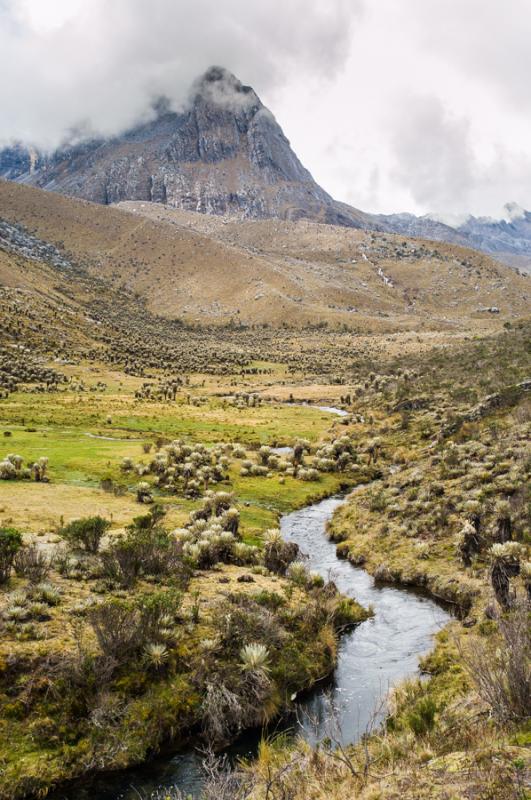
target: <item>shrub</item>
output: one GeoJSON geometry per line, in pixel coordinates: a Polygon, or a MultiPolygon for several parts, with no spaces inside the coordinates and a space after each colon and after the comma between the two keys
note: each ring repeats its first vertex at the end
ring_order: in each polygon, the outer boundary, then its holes
{"type": "Polygon", "coordinates": [[[128,530],[151,530],[157,526],[165,516],[166,512],[165,508],[160,503],[155,503],[148,513],[134,518],[132,525],[128,527],[128,530]]]}
{"type": "Polygon", "coordinates": [[[0,462],[0,480],[13,480],[17,478],[18,474],[15,465],[7,459],[0,462]]]}
{"type": "MultiPolygon", "coordinates": [[[[172,575],[180,579],[184,583],[186,576],[183,561],[183,547],[181,542],[174,539],[163,529],[159,527],[138,527],[134,525],[129,527],[126,537],[114,543],[102,556],[104,572],[108,578],[117,582],[125,588],[130,588],[141,574],[156,576],[163,575],[172,575]]],[[[150,515],[136,519],[137,524],[147,524],[150,515]]]]}
{"type": "Polygon", "coordinates": [[[13,528],[0,528],[0,584],[6,583],[10,576],[16,554],[22,546],[22,536],[20,532],[13,528]]]}
{"type": "Polygon", "coordinates": [[[499,623],[499,634],[494,642],[475,641],[473,646],[462,654],[471,677],[481,698],[490,706],[495,717],[502,723],[512,720],[526,720],[531,713],[531,673],[529,657],[531,650],[531,630],[529,626],[529,604],[521,600],[499,623]]]}
{"type": "Polygon", "coordinates": [[[147,664],[157,670],[161,669],[161,668],[167,660],[169,655],[166,645],[162,643],[157,643],[149,642],[144,649],[145,657],[147,664]]]}
{"type": "Polygon", "coordinates": [[[433,727],[437,710],[436,704],[433,698],[426,696],[417,701],[414,707],[407,713],[406,720],[408,725],[417,736],[422,736],[429,732],[433,727]]]}
{"type": "Polygon", "coordinates": [[[46,583],[41,583],[31,588],[30,595],[32,600],[43,602],[50,606],[55,606],[59,604],[61,600],[61,596],[59,591],[53,584],[44,582],[46,583]]]}
{"type": "Polygon", "coordinates": [[[93,516],[72,521],[59,531],[60,536],[68,541],[72,547],[83,547],[87,552],[94,553],[98,552],[101,540],[104,535],[111,525],[110,521],[105,519],[100,516],[93,516]]]}
{"type": "Polygon", "coordinates": [[[281,536],[280,531],[276,530],[271,530],[266,533],[266,542],[264,550],[264,564],[270,571],[280,575],[285,575],[290,564],[296,559],[299,549],[297,543],[285,542],[281,536]]]}
{"type": "Polygon", "coordinates": [[[261,670],[265,672],[269,670],[268,662],[269,658],[268,648],[265,645],[257,643],[253,643],[244,646],[240,652],[240,657],[243,671],[248,671],[261,670]]]}
{"type": "Polygon", "coordinates": [[[202,704],[203,731],[210,741],[218,744],[223,742],[240,731],[244,723],[244,710],[240,697],[229,689],[221,682],[207,684],[206,691],[202,704]]]}
{"type": "Polygon", "coordinates": [[[253,596],[253,600],[259,605],[267,608],[273,612],[286,605],[286,598],[283,596],[276,592],[264,589],[253,596]]]}
{"type": "Polygon", "coordinates": [[[136,498],[139,503],[149,504],[153,502],[152,491],[149,483],[145,482],[139,482],[136,487],[136,498]]]}
{"type": "Polygon", "coordinates": [[[104,575],[109,579],[118,583],[124,588],[130,588],[136,581],[141,570],[142,564],[142,552],[138,547],[136,543],[129,538],[127,538],[114,543],[108,550],[101,555],[104,575]]]}
{"type": "Polygon", "coordinates": [[[310,582],[310,575],[305,565],[301,562],[295,562],[290,565],[287,571],[287,574],[290,580],[297,586],[301,588],[306,588],[310,582]]]}
{"type": "Polygon", "coordinates": [[[519,574],[520,570],[520,557],[522,553],[522,546],[516,542],[507,542],[503,543],[496,543],[490,549],[489,553],[492,561],[490,575],[493,588],[498,602],[503,609],[508,609],[512,603],[512,599],[510,589],[510,578],[519,574]]]}
{"type": "Polygon", "coordinates": [[[18,576],[25,577],[33,584],[37,584],[45,580],[48,576],[50,569],[50,559],[34,543],[28,546],[20,548],[15,555],[14,562],[15,571],[18,576]]]}
{"type": "Polygon", "coordinates": [[[180,595],[173,592],[161,593],[157,592],[140,596],[133,601],[112,598],[88,610],[87,618],[93,629],[104,657],[105,656],[123,660],[147,647],[161,642],[167,628],[168,618],[174,618],[180,604],[180,595]]]}

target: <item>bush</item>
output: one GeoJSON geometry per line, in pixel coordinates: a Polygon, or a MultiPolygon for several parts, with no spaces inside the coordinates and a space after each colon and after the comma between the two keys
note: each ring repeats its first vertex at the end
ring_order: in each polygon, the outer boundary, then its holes
{"type": "Polygon", "coordinates": [[[206,736],[211,743],[221,744],[239,732],[244,724],[245,714],[241,698],[222,683],[207,683],[206,691],[202,704],[203,729],[206,736]]]}
{"type": "Polygon", "coordinates": [[[114,543],[106,552],[102,553],[102,562],[104,575],[112,581],[115,581],[124,588],[130,588],[135,583],[142,568],[142,552],[138,547],[136,543],[129,538],[114,543]]]}
{"type": "Polygon", "coordinates": [[[71,547],[83,547],[87,552],[94,553],[98,552],[101,540],[103,536],[109,528],[112,523],[100,516],[94,516],[75,520],[70,523],[59,531],[60,536],[70,543],[71,547]]]}
{"type": "Polygon", "coordinates": [[[280,575],[285,575],[288,568],[292,562],[296,559],[299,549],[297,544],[283,541],[279,531],[268,531],[264,552],[264,564],[270,571],[280,575]]]}
{"type": "Polygon", "coordinates": [[[285,597],[276,592],[263,589],[253,596],[253,600],[259,605],[267,608],[272,611],[276,611],[285,606],[287,601],[285,597]]]}
{"type": "Polygon", "coordinates": [[[408,725],[416,736],[422,736],[429,732],[433,727],[437,710],[437,706],[433,698],[427,696],[422,698],[417,702],[412,710],[408,712],[406,719],[408,725]]]}
{"type": "Polygon", "coordinates": [[[152,506],[152,507],[148,513],[134,518],[132,525],[128,526],[128,530],[153,530],[164,517],[167,514],[165,509],[161,504],[157,503],[152,506]]]}
{"type": "Polygon", "coordinates": [[[136,498],[139,503],[148,504],[153,503],[152,490],[150,484],[144,481],[137,484],[136,489],[136,498]]]}
{"type": "MultiPolygon", "coordinates": [[[[187,578],[183,562],[183,550],[182,543],[177,541],[169,535],[167,531],[159,527],[138,527],[134,525],[129,527],[126,537],[115,543],[101,556],[105,575],[125,588],[130,588],[141,574],[154,576],[165,575],[172,575],[177,577],[183,584],[187,578]]],[[[150,514],[145,517],[137,518],[136,523],[144,525],[150,514]]]]}
{"type": "Polygon", "coordinates": [[[40,583],[31,589],[30,594],[31,599],[38,602],[43,602],[50,606],[57,606],[61,601],[60,591],[52,584],[44,582],[46,583],[40,583]]]}
{"type": "Polygon", "coordinates": [[[26,577],[33,584],[37,584],[45,580],[48,576],[50,569],[50,559],[34,543],[28,546],[20,548],[16,554],[14,560],[14,566],[17,576],[26,577]]]}
{"type": "Polygon", "coordinates": [[[0,584],[6,583],[10,576],[16,554],[20,549],[22,545],[22,536],[19,531],[13,528],[0,528],[0,584]]]}
{"type": "Polygon", "coordinates": [[[140,596],[133,601],[113,598],[88,610],[87,618],[93,629],[103,656],[124,660],[150,645],[161,643],[166,634],[169,621],[173,621],[180,605],[180,595],[174,592],[159,592],[140,596]]]}
{"type": "Polygon", "coordinates": [[[462,654],[471,677],[481,698],[490,706],[495,717],[502,723],[512,720],[526,720],[531,713],[531,673],[529,657],[531,650],[531,630],[529,626],[529,604],[522,600],[499,622],[499,635],[494,642],[489,643],[480,640],[474,643],[474,647],[462,654]]]}

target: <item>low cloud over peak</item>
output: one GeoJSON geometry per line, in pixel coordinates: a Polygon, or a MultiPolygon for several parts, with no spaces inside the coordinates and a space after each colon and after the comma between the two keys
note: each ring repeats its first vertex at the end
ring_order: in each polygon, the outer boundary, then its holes
{"type": "Polygon", "coordinates": [[[103,134],[117,133],[141,117],[153,97],[165,95],[176,109],[185,103],[193,81],[217,63],[254,87],[271,92],[296,71],[310,80],[330,78],[342,67],[349,52],[351,26],[361,9],[358,0],[330,0],[309,4],[304,0],[271,0],[266,6],[239,0],[178,0],[46,0],[0,0],[0,70],[10,78],[1,82],[0,99],[3,111],[0,123],[0,142],[18,139],[49,147],[57,146],[67,130],[82,123],[103,134]],[[52,22],[47,22],[44,6],[49,10],[52,22]]]}
{"type": "Polygon", "coordinates": [[[400,211],[461,218],[469,214],[502,218],[508,197],[524,208],[531,208],[531,102],[527,77],[531,63],[531,10],[528,0],[506,0],[503,7],[495,0],[271,0],[268,4],[234,0],[0,0],[0,68],[4,77],[0,86],[0,145],[19,139],[49,149],[84,135],[112,135],[153,114],[152,99],[164,96],[174,111],[184,108],[195,80],[215,64],[235,75],[235,83],[213,81],[208,90],[215,93],[219,102],[247,103],[253,95],[242,90],[249,85],[277,118],[298,156],[327,192],[361,209],[384,213],[400,211]]]}

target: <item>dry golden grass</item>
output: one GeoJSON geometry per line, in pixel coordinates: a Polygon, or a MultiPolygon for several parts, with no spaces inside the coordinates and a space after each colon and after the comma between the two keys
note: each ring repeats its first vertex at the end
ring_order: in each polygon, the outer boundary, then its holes
{"type": "Polygon", "coordinates": [[[275,221],[235,223],[220,227],[216,220],[206,234],[203,220],[197,225],[171,222],[171,210],[145,204],[125,204],[127,211],[92,204],[0,180],[0,216],[23,225],[39,237],[62,247],[93,274],[145,296],[152,311],[193,321],[227,322],[233,319],[254,323],[303,324],[325,322],[365,331],[383,331],[438,328],[451,330],[455,325],[482,328],[499,325],[499,321],[523,315],[528,307],[529,282],[510,268],[502,266],[485,256],[450,245],[414,242],[413,249],[424,248],[419,256],[404,257],[395,255],[404,237],[386,236],[306,222],[292,223],[275,221]],[[478,307],[500,305],[501,315],[495,320],[477,312],[478,307]],[[386,286],[379,268],[394,282],[386,286]]]}

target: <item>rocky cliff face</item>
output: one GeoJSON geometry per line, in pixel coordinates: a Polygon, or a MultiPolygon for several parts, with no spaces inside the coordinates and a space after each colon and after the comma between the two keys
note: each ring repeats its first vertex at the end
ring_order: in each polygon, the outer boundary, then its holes
{"type": "Polygon", "coordinates": [[[186,109],[178,113],[171,110],[166,100],[161,100],[154,106],[151,119],[114,138],[85,140],[47,155],[20,144],[0,151],[0,177],[104,204],[130,200],[162,203],[185,210],[248,219],[302,219],[352,227],[358,227],[447,242],[475,248],[493,255],[505,263],[531,271],[531,213],[510,206],[506,222],[470,217],[465,224],[454,228],[429,216],[417,217],[411,214],[370,215],[334,200],[314,180],[298,159],[273,115],[262,103],[252,88],[244,85],[225,69],[213,66],[198,80],[192,89],[186,109]]]}
{"type": "Polygon", "coordinates": [[[65,147],[48,156],[33,152],[20,145],[0,151],[0,176],[46,189],[105,204],[128,200],[163,202],[175,207],[212,214],[229,214],[244,218],[306,218],[336,224],[359,226],[361,214],[334,201],[313,179],[297,158],[276,120],[251,88],[243,85],[230,73],[220,68],[211,68],[193,87],[188,108],[180,113],[174,113],[162,99],[154,110],[154,118],[115,138],[87,141],[72,147],[65,147]]]}

